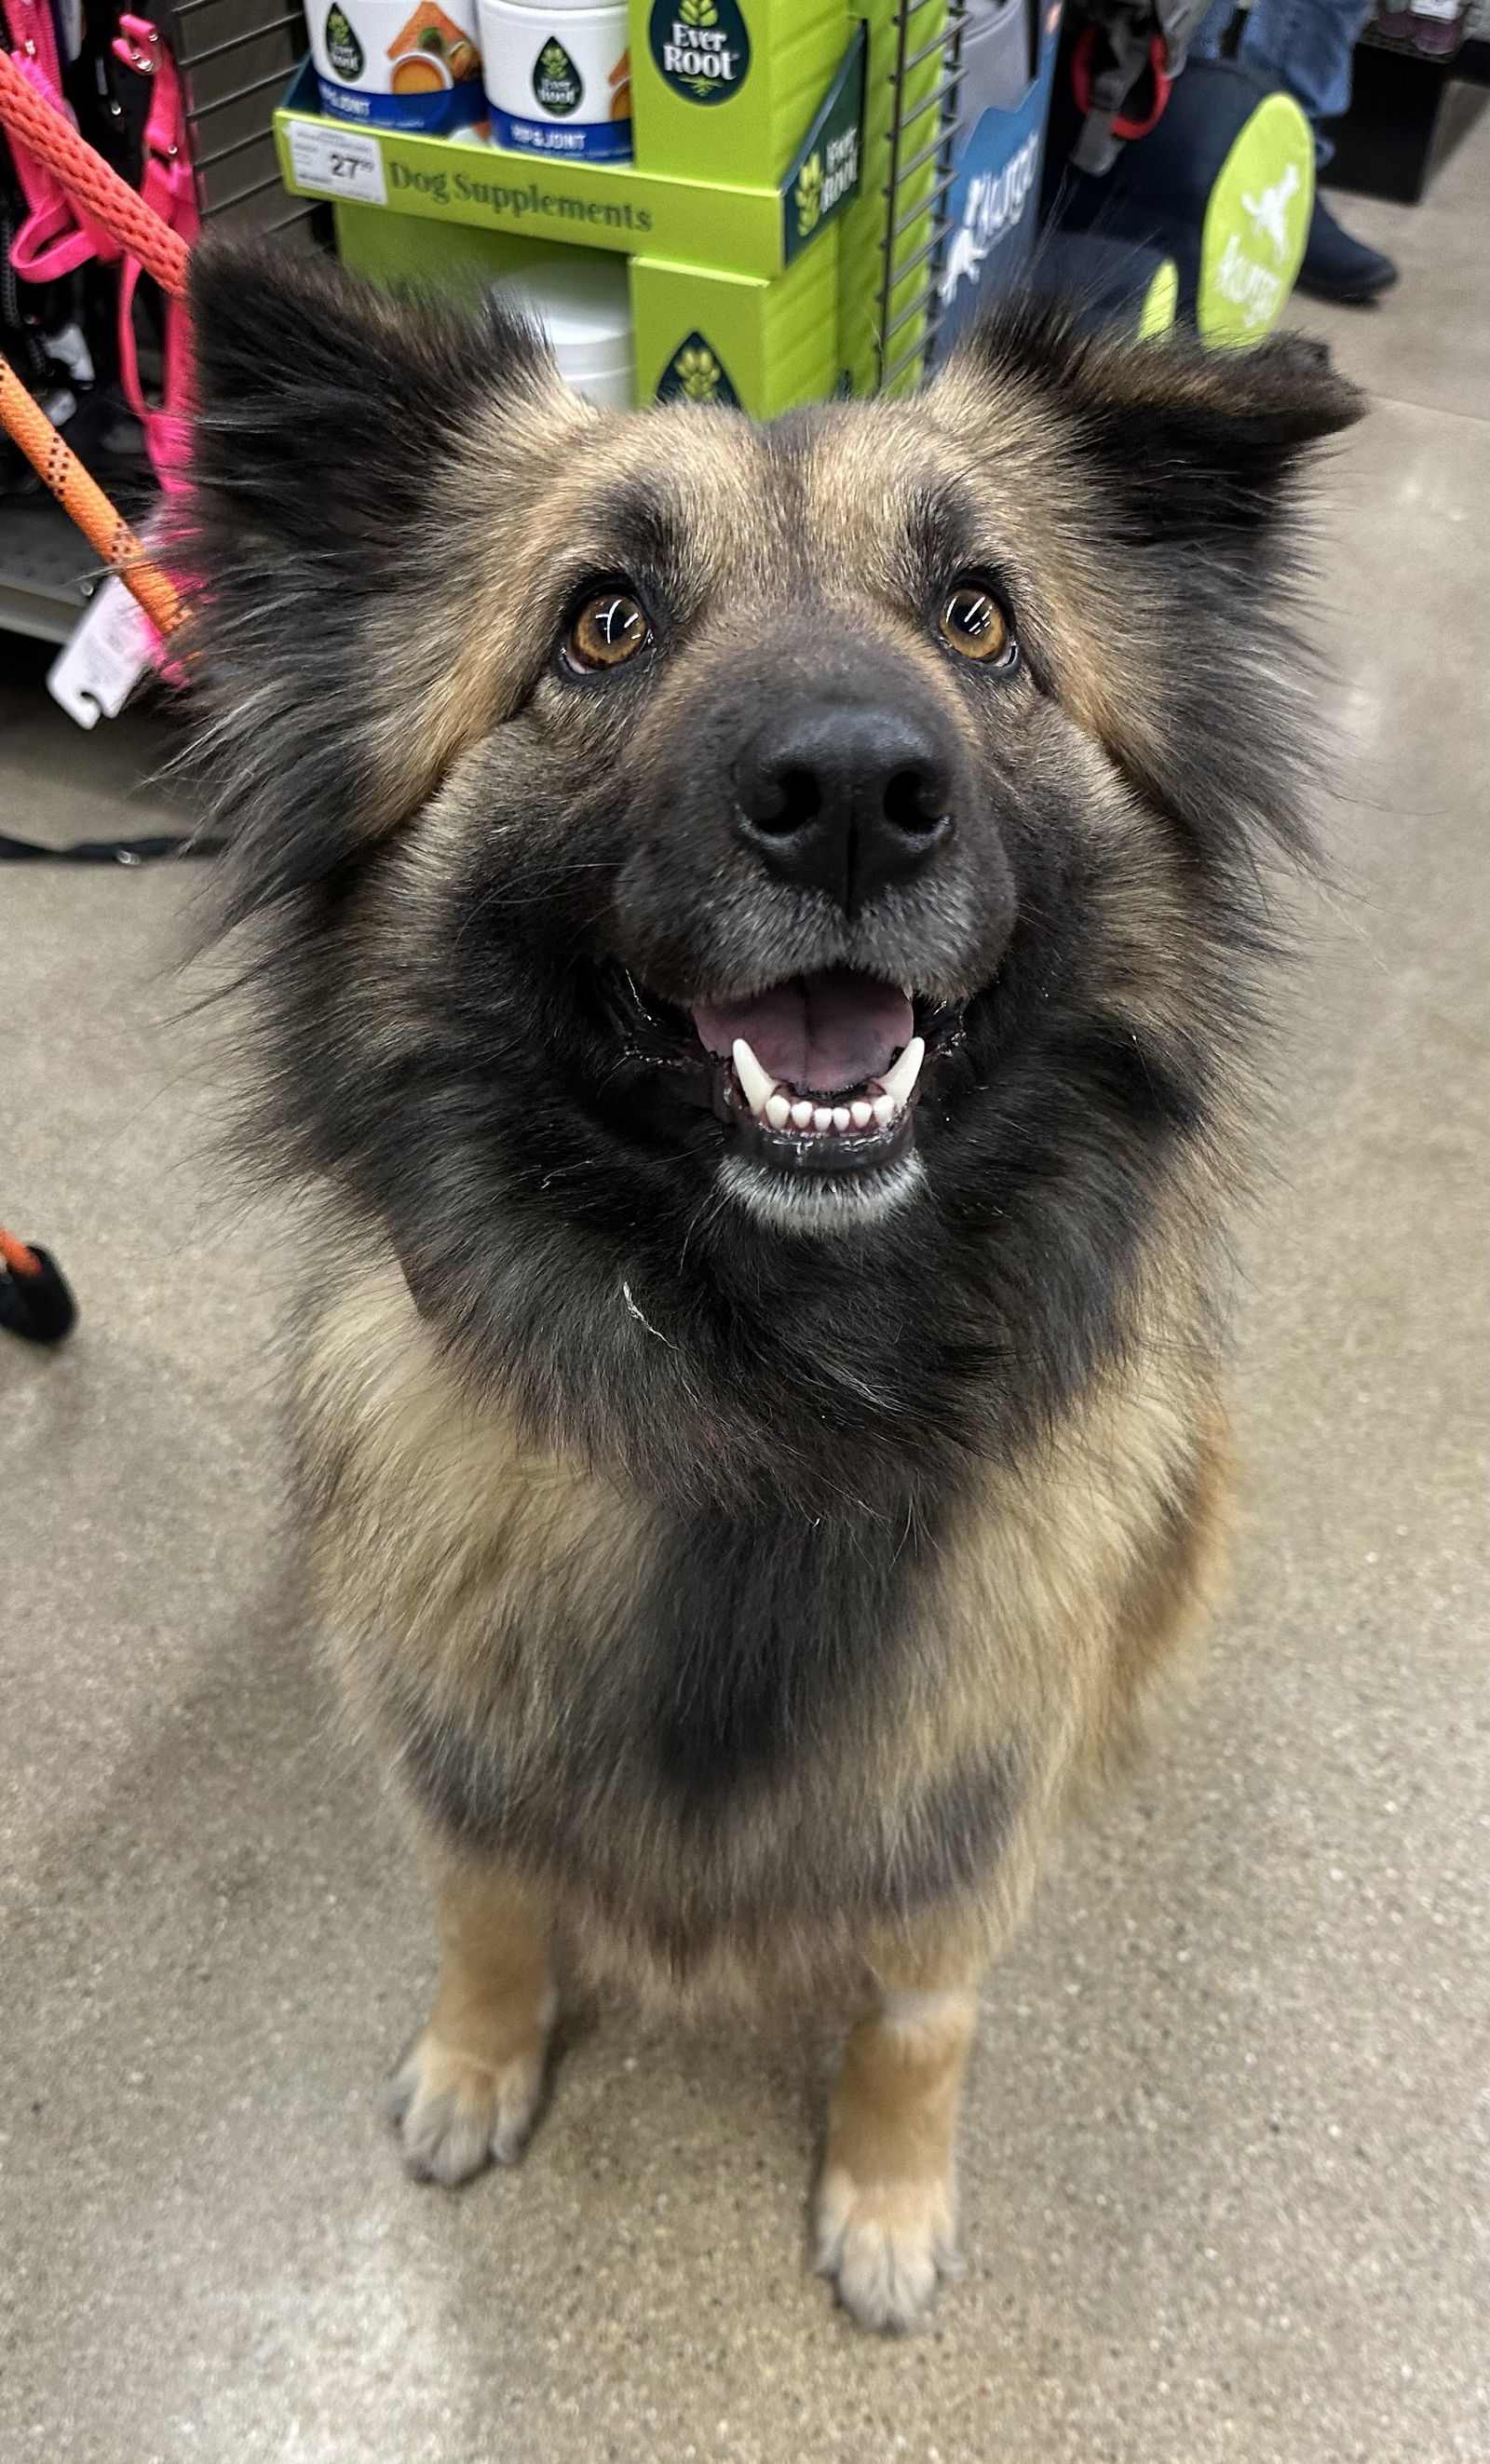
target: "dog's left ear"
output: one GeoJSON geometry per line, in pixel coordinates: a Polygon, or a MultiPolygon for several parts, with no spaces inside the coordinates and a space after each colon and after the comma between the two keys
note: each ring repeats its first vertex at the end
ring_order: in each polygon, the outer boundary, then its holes
{"type": "Polygon", "coordinates": [[[1150,540],[1236,545],[1260,540],[1286,506],[1290,481],[1308,447],[1358,421],[1367,407],[1362,393],[1333,370],[1325,346],[1286,333],[1246,349],[1204,349],[1194,338],[1128,341],[1084,332],[1070,312],[1026,303],[983,323],[953,357],[931,399],[963,431],[992,412],[1006,422],[1017,405],[1036,407],[1042,397],[1073,443],[1095,461],[1126,529],[1150,540]]]}
{"type": "Polygon", "coordinates": [[[953,354],[928,406],[1031,523],[1031,545],[1046,589],[1044,659],[1052,686],[1071,716],[1104,747],[1134,788],[1173,821],[1192,846],[1242,879],[1257,874],[1257,845],[1269,840],[1296,854],[1306,847],[1311,737],[1303,645],[1295,639],[1292,539],[1301,468],[1313,446],[1361,417],[1365,400],[1308,341],[1281,335],[1249,349],[1203,349],[1196,340],[1125,341],[1085,333],[1071,314],[1025,303],[995,317],[953,354]]]}

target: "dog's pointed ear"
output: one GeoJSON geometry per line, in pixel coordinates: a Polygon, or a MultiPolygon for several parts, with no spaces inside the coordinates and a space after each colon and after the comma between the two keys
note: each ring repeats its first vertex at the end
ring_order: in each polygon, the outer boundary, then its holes
{"type": "Polygon", "coordinates": [[[1326,347],[1292,334],[1276,335],[1250,348],[1204,348],[1194,336],[1131,341],[1085,332],[1069,309],[1026,302],[984,321],[953,355],[931,398],[963,429],[1014,405],[1045,405],[1095,464],[1126,531],[1150,540],[1240,545],[1263,538],[1289,501],[1289,483],[1309,447],[1353,424],[1365,412],[1365,396],[1333,370],[1326,347]]]}
{"type": "Polygon", "coordinates": [[[441,457],[454,436],[502,401],[533,399],[555,380],[537,332],[490,309],[470,317],[384,295],[325,259],[279,256],[262,246],[208,242],[193,252],[189,299],[195,342],[195,517],[225,546],[251,538],[371,553],[404,539],[439,484],[441,457]]]}
{"type": "Polygon", "coordinates": [[[191,611],[179,644],[203,718],[197,740],[217,823],[229,841],[225,899],[229,921],[322,879],[427,799],[463,747],[493,722],[501,662],[493,653],[508,578],[539,502],[577,435],[599,416],[562,386],[537,331],[489,307],[471,315],[386,297],[325,260],[287,259],[264,248],[208,242],[193,252],[190,300],[196,341],[191,488],[163,527],[166,554],[181,570],[191,611]]]}
{"type": "Polygon", "coordinates": [[[952,355],[928,405],[1028,531],[1036,603],[1031,622],[1054,690],[1071,716],[1104,747],[1134,788],[1174,820],[1191,846],[1234,869],[1254,870],[1260,843],[1305,847],[1310,735],[1306,649],[1294,632],[1298,478],[1311,448],[1362,416],[1364,399],[1309,341],[1283,335],[1248,349],[1203,349],[1195,338],[1128,341],[1091,334],[1070,311],[1027,302],[996,315],[952,355]]]}

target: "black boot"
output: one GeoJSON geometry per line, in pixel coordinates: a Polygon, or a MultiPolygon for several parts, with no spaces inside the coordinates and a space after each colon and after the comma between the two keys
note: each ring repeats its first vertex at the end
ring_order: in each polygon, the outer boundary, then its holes
{"type": "Polygon", "coordinates": [[[1304,255],[1296,287],[1312,297],[1345,304],[1364,303],[1372,299],[1397,280],[1397,268],[1391,258],[1352,238],[1332,216],[1321,198],[1316,195],[1304,255]]]}

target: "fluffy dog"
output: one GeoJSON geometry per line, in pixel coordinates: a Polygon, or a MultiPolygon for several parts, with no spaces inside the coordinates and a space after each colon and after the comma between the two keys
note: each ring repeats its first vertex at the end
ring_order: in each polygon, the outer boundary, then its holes
{"type": "Polygon", "coordinates": [[[953,2244],[954,2122],[979,1973],[1020,1918],[1063,1812],[1133,1729],[1144,1693],[1212,1594],[1227,1509],[1214,1296],[1217,1231],[1239,1168],[1264,942],[1260,869],[1301,846],[1298,662],[1286,633],[1290,520],[1300,456],[1359,407],[1310,346],[1277,340],[1246,354],[1090,339],[1063,316],[1019,307],[984,328],[916,400],[802,410],[763,429],[722,409],[601,413],[568,394],[526,328],[391,301],[329,270],[209,249],[196,262],[200,407],[190,554],[206,583],[190,638],[216,821],[230,836],[226,919],[254,945],[259,1152],[326,1194],[321,1299],[298,1397],[320,1615],[351,1702],[407,1800],[431,1872],[443,1963],[436,2003],[396,2088],[408,2164],[447,2184],[522,2148],[554,2020],[553,1940],[692,1988],[849,1984],[863,1996],[834,2091],[816,2213],[820,2262],[861,2321],[906,2325],[923,2310],[953,2244]]]}

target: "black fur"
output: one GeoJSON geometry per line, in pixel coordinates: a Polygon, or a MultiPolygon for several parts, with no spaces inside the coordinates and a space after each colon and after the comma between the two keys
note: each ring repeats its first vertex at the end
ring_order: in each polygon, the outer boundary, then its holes
{"type": "Polygon", "coordinates": [[[819,1799],[773,1800],[772,1817],[743,1849],[740,1824],[722,1820],[722,1800],[668,1802],[644,1833],[635,1812],[649,1803],[649,1773],[627,1759],[605,1760],[591,1735],[570,1736],[557,1760],[535,1771],[504,1751],[502,1727],[432,1718],[411,1699],[390,1706],[401,1731],[400,1774],[438,1831],[465,1853],[511,1859],[573,1888],[623,1936],[635,1938],[684,1974],[726,1938],[739,1947],[764,1947],[782,1925],[830,1927],[847,1921],[865,1927],[905,1921],[970,1890],[994,1868],[1018,1812],[1020,1762],[1013,1746],[976,1753],[887,1816],[824,1789],[819,1799]]]}

